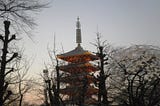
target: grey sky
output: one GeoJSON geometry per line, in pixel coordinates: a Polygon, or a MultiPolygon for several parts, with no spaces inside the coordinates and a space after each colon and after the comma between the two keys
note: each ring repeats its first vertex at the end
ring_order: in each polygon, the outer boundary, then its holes
{"type": "Polygon", "coordinates": [[[75,48],[76,44],[75,43],[75,37],[76,19],[79,15],[82,28],[82,36],[83,42],[82,44],[84,48],[90,50],[94,50],[90,42],[94,42],[96,38],[97,26],[99,31],[105,40],[106,40],[111,44],[115,46],[122,46],[134,44],[145,44],[160,45],[160,14],[160,0],[54,0],[51,5],[51,7],[46,9],[40,13],[37,18],[38,26],[35,31],[34,44],[31,40],[24,41],[27,46],[25,51],[27,55],[35,57],[35,62],[32,67],[35,73],[38,73],[43,70],[44,62],[49,63],[49,57],[47,53],[47,45],[49,45],[52,49],[53,45],[54,32],[56,35],[56,42],[58,51],[61,51],[61,43],[66,52],[75,48]]]}

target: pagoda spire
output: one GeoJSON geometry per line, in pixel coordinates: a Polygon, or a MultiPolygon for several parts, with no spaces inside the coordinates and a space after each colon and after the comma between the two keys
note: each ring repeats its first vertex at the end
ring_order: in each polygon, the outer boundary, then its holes
{"type": "Polygon", "coordinates": [[[80,45],[81,42],[82,44],[81,35],[81,27],[79,19],[79,17],[77,17],[76,28],[76,42],[78,45],[79,47],[80,45]]]}

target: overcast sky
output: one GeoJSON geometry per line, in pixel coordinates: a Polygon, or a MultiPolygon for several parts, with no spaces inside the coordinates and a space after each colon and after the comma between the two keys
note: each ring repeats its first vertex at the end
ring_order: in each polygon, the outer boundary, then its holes
{"type": "Polygon", "coordinates": [[[101,34],[103,39],[108,41],[111,45],[116,46],[126,46],[136,44],[143,44],[160,45],[160,4],[160,0],[53,0],[52,4],[50,4],[50,8],[43,10],[37,17],[37,21],[38,25],[34,31],[34,38],[33,36],[34,44],[31,40],[27,39],[23,40],[25,46],[26,44],[25,51],[26,55],[30,58],[34,58],[34,63],[31,68],[31,71],[36,74],[41,72],[44,68],[44,62],[47,63],[49,62],[49,57],[47,51],[48,44],[51,49],[54,43],[54,32],[56,36],[56,42],[58,53],[62,50],[61,44],[65,52],[72,50],[76,47],[75,39],[76,19],[78,15],[80,18],[82,33],[82,46],[86,49],[92,51],[94,47],[89,42],[95,42],[97,29],[101,34]]]}

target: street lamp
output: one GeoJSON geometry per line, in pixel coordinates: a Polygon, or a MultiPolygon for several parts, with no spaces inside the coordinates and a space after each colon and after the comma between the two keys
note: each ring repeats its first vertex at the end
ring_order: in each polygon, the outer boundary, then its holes
{"type": "Polygon", "coordinates": [[[47,81],[49,80],[48,74],[48,70],[46,69],[43,70],[44,80],[47,81]]]}
{"type": "MultiPolygon", "coordinates": [[[[52,91],[53,89],[51,87],[51,81],[49,77],[48,76],[49,72],[48,74],[48,70],[43,70],[44,77],[45,83],[46,95],[45,93],[46,99],[46,103],[49,103],[48,102],[48,97],[49,95],[50,105],[51,106],[55,105],[54,104],[54,97],[52,91]],[[48,91],[48,95],[47,97],[47,93],[48,91]]],[[[49,106],[47,104],[45,105],[49,106]]]]}
{"type": "Polygon", "coordinates": [[[44,87],[45,85],[44,91],[45,101],[45,105],[48,106],[49,106],[47,92],[48,86],[47,85],[49,84],[47,84],[49,80],[48,74],[48,70],[43,70],[43,75],[45,84],[44,87]]]}

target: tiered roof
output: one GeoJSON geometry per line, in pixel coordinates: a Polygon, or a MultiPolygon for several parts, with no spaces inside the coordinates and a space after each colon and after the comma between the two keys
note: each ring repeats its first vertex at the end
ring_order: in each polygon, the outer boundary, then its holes
{"type": "Polygon", "coordinates": [[[81,63],[91,61],[97,60],[98,58],[98,57],[89,52],[85,50],[79,45],[75,48],[75,49],[66,53],[59,55],[57,55],[58,58],[72,63],[78,63],[76,62],[81,63]]]}

